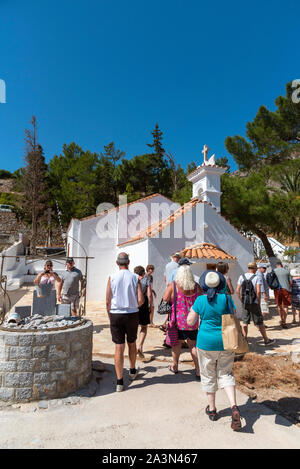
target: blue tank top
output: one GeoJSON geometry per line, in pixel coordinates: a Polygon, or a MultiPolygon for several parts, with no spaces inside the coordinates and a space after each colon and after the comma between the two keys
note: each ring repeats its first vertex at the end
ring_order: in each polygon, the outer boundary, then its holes
{"type": "Polygon", "coordinates": [[[197,348],[209,351],[224,351],[222,336],[222,314],[232,314],[234,304],[230,296],[223,293],[219,293],[215,297],[212,302],[208,302],[206,295],[202,295],[197,298],[192,308],[199,315],[201,320],[197,338],[197,348]],[[227,303],[227,298],[228,300],[228,306],[227,303]]]}

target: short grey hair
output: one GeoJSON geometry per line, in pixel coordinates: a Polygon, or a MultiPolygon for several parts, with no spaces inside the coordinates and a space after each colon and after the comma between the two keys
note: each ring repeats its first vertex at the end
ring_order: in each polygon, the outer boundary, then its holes
{"type": "Polygon", "coordinates": [[[127,253],[123,252],[121,254],[120,252],[117,258],[117,264],[122,266],[124,265],[128,265],[129,263],[129,257],[127,253]]]}

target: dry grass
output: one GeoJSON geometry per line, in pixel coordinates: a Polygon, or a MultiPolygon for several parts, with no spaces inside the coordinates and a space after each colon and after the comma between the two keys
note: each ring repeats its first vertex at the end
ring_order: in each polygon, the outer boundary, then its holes
{"type": "Polygon", "coordinates": [[[300,366],[293,363],[289,357],[276,356],[267,357],[258,355],[254,353],[250,353],[245,355],[242,361],[235,362],[234,367],[234,373],[237,384],[238,385],[246,386],[259,391],[271,389],[279,389],[286,393],[290,392],[294,395],[300,395],[300,375],[296,370],[300,370],[300,366]]]}

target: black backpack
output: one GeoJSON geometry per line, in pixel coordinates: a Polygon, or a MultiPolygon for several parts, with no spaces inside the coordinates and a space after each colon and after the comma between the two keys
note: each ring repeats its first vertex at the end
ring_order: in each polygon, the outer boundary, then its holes
{"type": "Polygon", "coordinates": [[[244,280],[241,285],[241,294],[242,302],[244,306],[253,304],[257,298],[257,297],[254,286],[252,282],[252,280],[255,276],[257,274],[253,274],[249,279],[246,278],[244,274],[243,275],[244,280]]]}
{"type": "Polygon", "coordinates": [[[266,277],[266,281],[270,289],[275,290],[279,288],[280,286],[278,278],[273,269],[271,272],[267,273],[266,277]]]}

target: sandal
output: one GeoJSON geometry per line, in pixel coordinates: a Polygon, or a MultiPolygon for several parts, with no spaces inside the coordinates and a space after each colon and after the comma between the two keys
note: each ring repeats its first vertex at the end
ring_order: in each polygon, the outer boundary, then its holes
{"type": "Polygon", "coordinates": [[[178,373],[178,369],[176,372],[170,364],[169,369],[172,373],[177,374],[178,373]]]}
{"type": "Polygon", "coordinates": [[[211,421],[216,421],[218,418],[217,410],[216,409],[212,411],[209,410],[209,405],[207,406],[205,411],[211,421]]]}
{"type": "Polygon", "coordinates": [[[232,410],[232,421],[231,426],[232,430],[237,431],[239,431],[242,427],[241,423],[240,414],[239,410],[237,406],[233,406],[231,410],[232,410]]]}
{"type": "Polygon", "coordinates": [[[138,349],[137,352],[137,356],[141,359],[145,359],[145,356],[143,352],[142,351],[138,349]]]}

